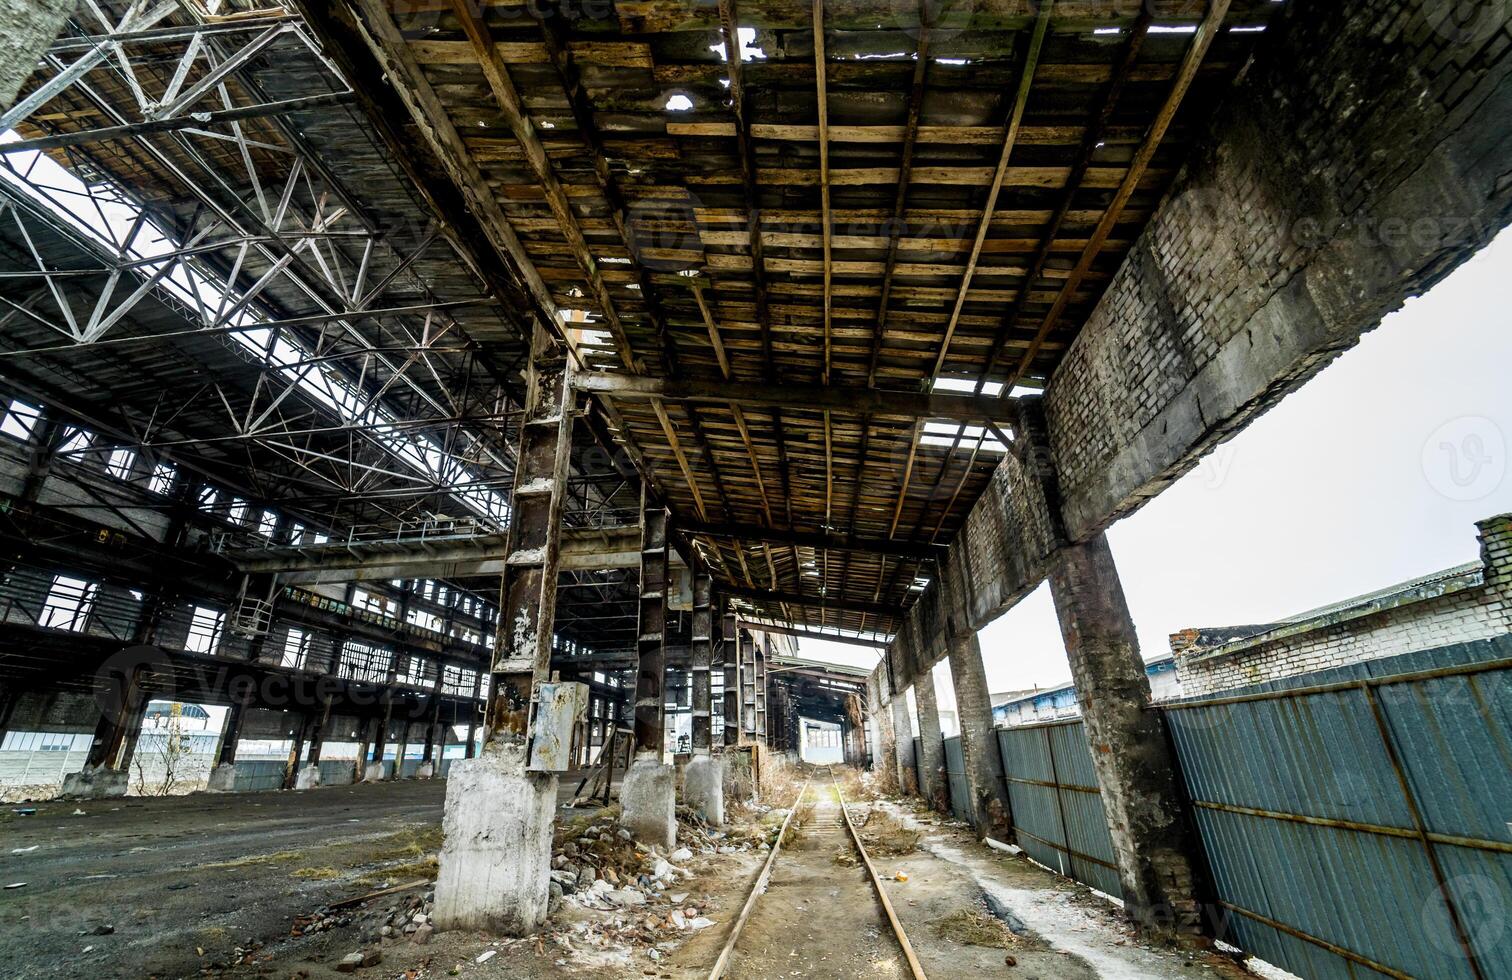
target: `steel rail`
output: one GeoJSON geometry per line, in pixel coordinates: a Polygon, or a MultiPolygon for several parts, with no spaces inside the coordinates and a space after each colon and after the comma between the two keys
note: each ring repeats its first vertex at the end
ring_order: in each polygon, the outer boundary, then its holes
{"type": "Polygon", "coordinates": [[[903,952],[915,980],[929,980],[889,899],[867,851],[850,819],[848,808],[838,782],[831,774],[836,795],[840,805],[843,821],[860,856],[896,938],[903,952]]]}
{"type": "Polygon", "coordinates": [[[798,809],[807,790],[811,780],[806,780],[796,797],[793,805],[784,821],[766,861],[719,955],[708,976],[708,980],[720,980],[727,970],[736,944],[759,898],[764,892],[791,821],[798,809]]]}

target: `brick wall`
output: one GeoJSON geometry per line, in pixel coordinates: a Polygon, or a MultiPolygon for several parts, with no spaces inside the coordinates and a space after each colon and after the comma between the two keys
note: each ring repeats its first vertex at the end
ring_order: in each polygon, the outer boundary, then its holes
{"type": "Polygon", "coordinates": [[[1081,542],[1139,506],[1189,469],[1208,451],[1308,379],[1390,312],[1446,275],[1512,219],[1512,5],[1501,3],[1462,5],[1426,0],[1293,1],[1275,18],[1253,61],[1227,98],[1045,389],[1044,414],[1054,466],[1053,495],[1043,497],[1049,467],[1008,453],[954,541],[941,576],[957,596],[944,599],[935,585],[920,597],[890,655],[895,692],[944,655],[943,624],[952,615],[979,629],[1042,582],[1059,537],[1081,542]]]}
{"type": "Polygon", "coordinates": [[[1359,0],[1345,4],[1295,0],[1274,20],[1247,73],[1217,110],[1207,134],[1046,386],[1045,403],[1069,536],[1079,542],[1136,508],[1195,464],[1201,455],[1304,382],[1410,297],[1428,289],[1512,220],[1512,25],[1512,5],[1474,4],[1475,17],[1462,21],[1441,0],[1359,0]]]}
{"type": "Polygon", "coordinates": [[[1183,696],[1202,695],[1359,662],[1512,633],[1512,515],[1502,515],[1478,522],[1482,553],[1481,568],[1434,580],[1404,592],[1333,611],[1305,621],[1280,625],[1254,636],[1207,647],[1197,645],[1198,631],[1185,631],[1171,637],[1183,696]]]}

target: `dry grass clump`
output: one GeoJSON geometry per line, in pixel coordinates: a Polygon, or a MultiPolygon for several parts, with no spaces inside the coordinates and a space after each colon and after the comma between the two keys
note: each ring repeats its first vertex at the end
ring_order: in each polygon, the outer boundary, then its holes
{"type": "Polygon", "coordinates": [[[340,877],[343,872],[331,866],[321,866],[319,867],[302,867],[291,872],[291,876],[311,880],[330,880],[340,877]]]}
{"type": "Polygon", "coordinates": [[[216,869],[237,868],[277,863],[287,863],[302,860],[306,855],[301,851],[279,851],[272,853],[246,856],[230,861],[210,863],[200,866],[209,869],[216,869]]]}
{"type": "Polygon", "coordinates": [[[438,873],[438,859],[436,855],[431,855],[418,860],[373,871],[360,876],[355,880],[358,884],[375,887],[380,887],[390,883],[408,882],[419,879],[434,879],[438,873]]]}
{"type": "Polygon", "coordinates": [[[965,908],[935,920],[930,924],[937,937],[961,944],[1002,949],[1013,948],[1016,943],[1012,932],[1000,921],[981,909],[965,908]]]}
{"type": "Polygon", "coordinates": [[[862,819],[856,822],[857,832],[870,854],[882,857],[899,857],[917,852],[923,832],[908,827],[887,811],[872,807],[866,811],[862,819]]]}

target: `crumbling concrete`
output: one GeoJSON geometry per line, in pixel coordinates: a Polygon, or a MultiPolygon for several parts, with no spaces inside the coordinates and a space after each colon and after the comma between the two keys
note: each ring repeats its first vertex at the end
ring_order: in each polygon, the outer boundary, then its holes
{"type": "Polygon", "coordinates": [[[648,846],[657,845],[669,849],[674,846],[676,831],[675,806],[675,770],[672,765],[662,763],[654,753],[638,755],[625,775],[620,792],[621,812],[620,823],[640,842],[648,846]]]}
{"type": "Polygon", "coordinates": [[[57,37],[68,14],[72,13],[76,6],[73,0],[0,0],[0,110],[9,109],[13,104],[20,88],[33,73],[46,49],[57,37]]]}
{"type": "Polygon", "coordinates": [[[66,775],[62,785],[61,796],[66,798],[85,799],[104,799],[122,797],[127,793],[129,781],[129,773],[125,770],[86,767],[80,771],[66,775]]]}
{"type": "Polygon", "coordinates": [[[420,779],[429,779],[434,777],[435,773],[435,764],[430,760],[425,760],[417,769],[413,778],[420,779]]]}
{"type": "Polygon", "coordinates": [[[295,790],[305,790],[317,788],[321,785],[321,776],[320,767],[315,764],[309,764],[300,769],[296,775],[295,790]]]}
{"type": "Polygon", "coordinates": [[[695,755],[688,763],[683,776],[684,802],[712,826],[721,826],[724,821],[723,790],[724,769],[723,760],[711,755],[695,755]]]}
{"type": "Polygon", "coordinates": [[[362,776],[361,781],[365,783],[375,783],[385,781],[385,768],[383,760],[376,759],[369,762],[364,769],[362,776]]]}
{"type": "Polygon", "coordinates": [[[212,793],[227,793],[234,792],[236,788],[236,766],[234,762],[220,763],[213,768],[208,777],[206,791],[212,793]]]}
{"type": "Polygon", "coordinates": [[[914,680],[916,707],[920,732],[918,768],[921,794],[930,805],[943,812],[948,809],[948,792],[943,774],[945,766],[943,735],[939,717],[937,698],[932,671],[926,667],[914,680]]]}
{"type": "Polygon", "coordinates": [[[1191,856],[1198,850],[1184,819],[1175,762],[1162,717],[1151,705],[1151,694],[1134,627],[1106,537],[1100,533],[1084,544],[1063,548],[1052,567],[1050,583],[1106,814],[1127,910],[1142,926],[1155,931],[1197,931],[1200,918],[1191,856]]]}
{"type": "Polygon", "coordinates": [[[437,928],[490,930],[516,936],[530,934],[544,922],[548,913],[552,836],[558,779],[556,775],[526,772],[526,748],[520,743],[504,742],[489,744],[476,759],[456,761],[449,771],[434,913],[437,928]]]}

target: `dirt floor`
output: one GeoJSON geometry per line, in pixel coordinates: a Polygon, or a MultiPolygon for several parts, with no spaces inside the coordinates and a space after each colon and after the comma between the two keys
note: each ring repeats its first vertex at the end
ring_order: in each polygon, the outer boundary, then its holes
{"type": "MultiPolygon", "coordinates": [[[[800,808],[783,849],[779,852],[770,881],[740,936],[727,976],[734,980],[763,980],[774,977],[799,976],[821,980],[845,980],[862,977],[884,980],[904,980],[910,974],[865,872],[855,861],[856,851],[843,824],[839,802],[832,788],[814,785],[806,798],[812,802],[800,808]]],[[[674,971],[674,976],[706,977],[719,946],[710,951],[684,948],[672,962],[687,971],[674,971]]]]}
{"type": "MultiPolygon", "coordinates": [[[[706,976],[766,856],[759,843],[786,811],[741,807],[729,837],[757,841],[738,853],[719,853],[707,834],[689,833],[694,851],[665,890],[647,888],[648,904],[634,909],[595,909],[567,900],[541,936],[516,941],[463,932],[437,933],[421,946],[400,931],[425,900],[439,836],[444,783],[412,781],[311,791],[37,804],[31,816],[0,808],[0,884],[21,886],[0,891],[0,960],[7,978],[335,977],[384,978],[692,978],[706,976]],[[382,960],[351,975],[334,971],[343,956],[365,950],[382,960]],[[352,907],[339,904],[390,885],[420,884],[352,907]],[[674,910],[713,921],[706,929],[674,928],[674,910]],[[302,935],[312,914],[321,909],[331,928],[302,935]]],[[[931,978],[1190,978],[1251,976],[1221,957],[1147,948],[1132,937],[1111,906],[1086,889],[976,842],[958,826],[888,803],[877,806],[920,832],[920,850],[879,859],[886,887],[931,978]],[[989,914],[985,896],[990,893],[1018,931],[989,914]]],[[[835,798],[824,791],[792,845],[779,856],[771,882],[739,944],[732,978],[890,978],[907,976],[899,950],[848,844],[835,798]]]]}

